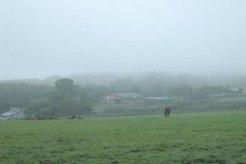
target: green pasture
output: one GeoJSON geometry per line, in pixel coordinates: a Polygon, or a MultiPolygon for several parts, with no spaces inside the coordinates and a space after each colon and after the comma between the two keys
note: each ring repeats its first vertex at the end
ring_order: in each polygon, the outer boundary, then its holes
{"type": "Polygon", "coordinates": [[[17,163],[21,164],[36,163],[46,164],[53,163],[89,163],[93,164],[98,163],[122,163],[126,164],[137,163],[152,163],[156,164],[161,163],[199,164],[197,163],[242,164],[246,163],[246,112],[220,112],[216,113],[197,113],[175,114],[168,118],[158,115],[154,116],[134,117],[100,118],[89,118],[81,120],[21,120],[15,121],[13,120],[0,122],[0,163],[17,163]]]}

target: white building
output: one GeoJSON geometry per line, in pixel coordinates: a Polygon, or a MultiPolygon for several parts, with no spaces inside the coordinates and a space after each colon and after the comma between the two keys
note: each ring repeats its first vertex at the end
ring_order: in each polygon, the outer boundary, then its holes
{"type": "Polygon", "coordinates": [[[7,112],[1,114],[0,116],[0,120],[6,120],[17,119],[24,118],[24,114],[23,110],[22,110],[19,108],[9,108],[11,109],[7,112]]]}
{"type": "Polygon", "coordinates": [[[115,104],[129,104],[142,103],[144,98],[143,96],[133,92],[129,92],[125,93],[117,93],[110,95],[104,96],[104,97],[100,99],[100,102],[104,103],[115,104]]]}

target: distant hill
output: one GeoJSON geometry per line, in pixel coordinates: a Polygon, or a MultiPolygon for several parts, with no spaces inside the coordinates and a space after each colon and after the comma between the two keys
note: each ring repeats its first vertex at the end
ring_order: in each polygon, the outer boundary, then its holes
{"type": "MultiPolygon", "coordinates": [[[[155,84],[166,85],[167,87],[172,86],[184,84],[190,85],[194,87],[198,87],[204,85],[211,85],[218,86],[218,85],[234,87],[241,87],[246,88],[246,75],[238,74],[224,74],[202,75],[180,74],[171,74],[164,72],[149,72],[141,73],[91,73],[77,74],[66,76],[67,77],[73,79],[75,83],[85,86],[86,85],[103,86],[107,86],[119,81],[124,80],[124,81],[129,80],[138,85],[139,83],[149,85],[155,84]]],[[[0,83],[23,83],[37,85],[54,85],[54,82],[59,79],[65,77],[57,75],[58,76],[53,76],[42,79],[26,79],[10,80],[0,81],[0,83]]]]}

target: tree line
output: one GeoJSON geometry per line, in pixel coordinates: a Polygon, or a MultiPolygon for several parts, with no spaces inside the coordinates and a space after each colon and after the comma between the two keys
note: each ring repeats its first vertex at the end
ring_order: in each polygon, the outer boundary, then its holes
{"type": "MultiPolygon", "coordinates": [[[[151,96],[185,97],[191,100],[194,100],[207,98],[211,95],[216,94],[243,94],[244,88],[240,87],[236,89],[228,86],[215,86],[203,85],[199,86],[188,84],[172,84],[173,79],[171,77],[152,75],[141,78],[138,81],[130,77],[118,79],[106,86],[98,85],[92,85],[88,84],[83,86],[81,85],[75,84],[74,80],[67,78],[58,79],[53,85],[36,85],[24,83],[0,83],[0,112],[2,113],[9,110],[10,107],[17,107],[25,109],[25,114],[30,117],[48,118],[59,117],[63,117],[77,115],[90,115],[93,111],[93,104],[98,102],[101,97],[118,92],[134,92],[142,95],[146,97],[151,96]]],[[[187,80],[183,80],[183,82],[187,82],[187,80]]]]}
{"type": "Polygon", "coordinates": [[[0,111],[1,113],[9,110],[10,107],[17,107],[25,109],[25,113],[27,117],[42,118],[51,118],[68,116],[79,115],[89,115],[93,110],[91,105],[89,101],[88,102],[83,89],[80,85],[75,85],[73,80],[68,78],[63,78],[65,79],[60,79],[56,81],[54,86],[44,85],[32,85],[23,83],[17,84],[0,84],[0,111]]]}

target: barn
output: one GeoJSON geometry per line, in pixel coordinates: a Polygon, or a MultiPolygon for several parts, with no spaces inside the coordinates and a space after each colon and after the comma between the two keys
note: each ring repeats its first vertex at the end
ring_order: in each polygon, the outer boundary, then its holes
{"type": "Polygon", "coordinates": [[[123,92],[125,93],[117,93],[110,95],[105,96],[102,98],[101,98],[100,102],[112,104],[131,104],[143,102],[144,98],[142,95],[132,92],[125,92],[127,93],[123,92]]]}

